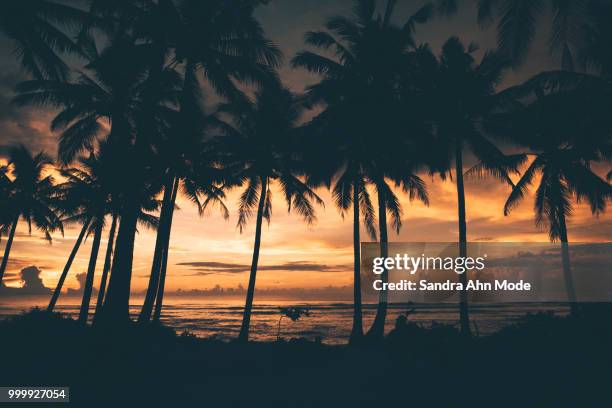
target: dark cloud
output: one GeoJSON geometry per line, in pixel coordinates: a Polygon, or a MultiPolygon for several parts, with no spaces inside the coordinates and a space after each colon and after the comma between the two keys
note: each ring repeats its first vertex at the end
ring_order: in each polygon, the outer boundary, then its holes
{"type": "MultiPolygon", "coordinates": [[[[67,289],[66,294],[68,296],[74,296],[83,294],[84,290],[87,273],[86,272],[76,273],[75,278],[79,286],[79,287],[75,289],[69,288],[67,289]]],[[[94,288],[92,288],[92,294],[96,294],[97,290],[94,288]]]]}
{"type": "MultiPolygon", "coordinates": [[[[24,284],[19,288],[13,288],[4,286],[0,286],[0,291],[4,296],[36,295],[46,295],[51,293],[51,290],[45,286],[40,276],[41,270],[35,266],[29,266],[22,269],[19,274],[19,280],[24,284]]],[[[11,280],[16,280],[13,276],[11,280]]]]}
{"type": "MultiPolygon", "coordinates": [[[[303,261],[296,261],[294,262],[288,262],[276,265],[264,265],[258,266],[258,271],[281,271],[304,272],[346,272],[352,269],[352,265],[327,265],[303,261]]],[[[180,266],[188,266],[193,270],[198,272],[194,275],[206,275],[218,273],[242,273],[250,271],[250,265],[232,263],[218,262],[183,262],[176,264],[180,266]]]]}

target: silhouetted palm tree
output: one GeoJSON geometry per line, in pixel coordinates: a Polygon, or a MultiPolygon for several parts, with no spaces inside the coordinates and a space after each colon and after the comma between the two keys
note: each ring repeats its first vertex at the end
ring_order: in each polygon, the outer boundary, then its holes
{"type": "Polygon", "coordinates": [[[26,0],[22,1],[6,1],[0,3],[0,33],[9,39],[14,45],[15,54],[26,71],[38,79],[66,80],[69,74],[70,69],[58,54],[66,53],[79,55],[82,51],[71,38],[70,31],[78,28],[87,18],[87,13],[83,10],[64,3],[45,0],[26,0]]]}
{"type": "MultiPolygon", "coordinates": [[[[572,312],[576,311],[577,305],[570,265],[567,219],[572,215],[573,199],[579,202],[586,201],[595,215],[605,211],[607,202],[612,198],[612,186],[590,168],[592,163],[609,162],[612,157],[612,142],[610,138],[612,123],[606,103],[611,93],[605,88],[586,88],[579,86],[571,90],[560,90],[554,87],[540,87],[547,74],[542,74],[522,86],[508,92],[520,91],[526,102],[525,108],[510,116],[510,128],[515,140],[531,149],[532,160],[514,187],[504,207],[504,214],[508,215],[526,195],[534,182],[538,182],[534,204],[536,226],[548,228],[550,240],[561,242],[563,272],[572,312]]],[[[552,78],[559,79],[553,73],[552,78]]]]}
{"type": "Polygon", "coordinates": [[[240,197],[238,227],[242,232],[253,212],[257,208],[255,224],[255,241],[244,313],[239,337],[240,341],[248,341],[249,330],[261,240],[261,231],[263,219],[270,221],[272,210],[271,185],[276,181],[286,199],[289,211],[294,208],[309,225],[316,220],[313,202],[323,205],[322,201],[312,189],[298,177],[304,167],[295,156],[300,153],[295,134],[295,127],[303,109],[290,92],[278,87],[267,87],[256,93],[254,102],[246,101],[242,103],[224,104],[219,109],[221,114],[229,116],[230,120],[226,121],[220,120],[217,124],[224,133],[221,151],[226,153],[225,163],[246,186],[240,197]]]}
{"type": "MultiPolygon", "coordinates": [[[[141,21],[135,23],[135,34],[154,46],[153,59],[146,60],[152,75],[159,71],[159,66],[163,64],[165,55],[172,55],[170,66],[180,66],[186,72],[185,78],[195,77],[195,72],[201,72],[217,94],[230,99],[240,99],[243,95],[236,83],[256,83],[275,77],[272,69],[278,62],[279,52],[264,36],[260,26],[253,16],[253,8],[257,1],[246,1],[229,2],[218,0],[204,2],[188,0],[176,3],[168,2],[158,3],[167,10],[162,13],[157,12],[153,19],[166,18],[165,24],[153,24],[154,31],[146,31],[146,13],[141,21]]],[[[133,249],[133,231],[135,206],[124,207],[117,242],[115,259],[104,309],[109,311],[112,315],[122,318],[127,318],[133,249]]],[[[148,141],[139,136],[136,140],[134,149],[138,151],[147,150],[148,141]]],[[[136,187],[139,182],[136,174],[131,184],[136,187]]],[[[183,89],[188,91],[192,83],[187,82],[183,89]]],[[[170,171],[167,177],[171,180],[174,176],[170,171]]],[[[133,198],[127,202],[136,202],[133,198]]]]}
{"type": "MultiPolygon", "coordinates": [[[[193,144],[184,144],[181,148],[182,153],[178,156],[169,156],[164,159],[173,158],[172,170],[175,175],[172,179],[172,185],[165,186],[160,217],[160,227],[158,231],[151,273],[143,306],[139,318],[139,322],[148,322],[153,312],[153,320],[159,320],[162,308],[171,231],[173,215],[175,204],[179,191],[187,198],[197,206],[200,215],[203,216],[209,207],[218,205],[224,218],[229,218],[229,212],[223,202],[225,195],[222,183],[223,170],[217,166],[212,154],[212,150],[206,143],[193,141],[193,144]]],[[[177,152],[181,138],[169,140],[173,147],[168,146],[168,152],[173,151],[177,152]]]]}
{"type": "MultiPolygon", "coordinates": [[[[67,181],[57,186],[57,202],[64,219],[64,223],[77,223],[83,226],[77,239],[55,289],[48,307],[48,311],[53,311],[59,297],[67,275],[83,240],[89,234],[93,234],[93,240],[79,317],[79,321],[84,324],[87,322],[90,301],[93,285],[96,264],[101,238],[107,215],[111,216],[115,225],[117,221],[116,212],[121,204],[121,196],[115,189],[116,180],[119,175],[107,144],[102,143],[98,154],[91,153],[89,157],[79,159],[78,167],[61,170],[61,174],[67,181]]],[[[153,228],[157,227],[157,218],[145,212],[156,209],[157,203],[152,199],[144,205],[145,211],[141,212],[139,219],[142,225],[153,228]]],[[[109,268],[108,252],[104,267],[109,268]]],[[[102,285],[103,281],[99,291],[103,291],[102,285]]],[[[157,193],[153,190],[152,195],[157,193]]]]}
{"type": "MultiPolygon", "coordinates": [[[[58,186],[58,197],[62,203],[62,211],[71,215],[64,220],[65,223],[77,222],[83,225],[93,237],[91,252],[84,286],[81,306],[78,319],[81,324],[87,323],[89,306],[93,284],[97,258],[106,216],[109,209],[111,197],[108,180],[104,181],[99,178],[97,172],[97,158],[92,154],[88,158],[79,160],[79,168],[62,169],[61,174],[67,180],[58,186]]],[[[52,311],[64,281],[66,274],[62,274],[51,301],[47,310],[52,311]]]]}
{"type": "MultiPolygon", "coordinates": [[[[98,140],[105,139],[122,176],[114,179],[114,193],[121,195],[121,206],[117,208],[121,221],[116,243],[132,247],[142,203],[146,201],[156,187],[146,180],[146,174],[151,175],[151,155],[146,149],[138,148],[134,145],[145,106],[147,115],[161,127],[168,113],[168,106],[175,98],[174,90],[178,84],[176,72],[164,69],[157,86],[163,90],[157,94],[155,103],[144,103],[143,98],[147,84],[146,77],[148,50],[134,46],[129,38],[118,38],[98,56],[95,50],[90,51],[94,58],[78,76],[76,81],[29,81],[18,85],[18,95],[14,100],[19,104],[33,104],[57,107],[61,110],[51,123],[52,130],[60,131],[59,159],[64,163],[69,163],[83,151],[94,149],[98,140]],[[132,206],[136,203],[136,211],[126,220],[124,212],[127,205],[132,206]],[[139,177],[138,189],[134,187],[133,177],[139,177]]],[[[131,266],[127,275],[118,274],[119,288],[125,280],[131,280],[131,266]]],[[[116,253],[114,265],[126,261],[126,258],[118,258],[116,253]]],[[[150,132],[139,136],[147,140],[154,135],[150,132]]],[[[127,251],[127,261],[131,262],[131,252],[127,251]]],[[[112,285],[113,279],[111,274],[109,289],[112,285]]],[[[128,292],[121,296],[129,296],[128,292]]]]}
{"type": "MultiPolygon", "coordinates": [[[[361,169],[361,165],[355,157],[351,157],[350,152],[342,150],[342,146],[335,146],[328,151],[329,155],[319,153],[319,160],[312,165],[313,169],[309,169],[309,183],[315,185],[324,184],[331,188],[334,201],[343,218],[352,206],[353,212],[353,240],[354,262],[353,285],[353,322],[349,342],[356,343],[363,338],[363,325],[361,291],[360,217],[362,213],[364,226],[372,239],[376,240],[376,213],[367,187],[368,181],[364,176],[361,169]]],[[[313,141],[321,142],[319,137],[313,137],[313,141]]]]}
{"type": "Polygon", "coordinates": [[[202,96],[200,90],[201,86],[193,71],[187,71],[182,90],[179,99],[179,110],[173,116],[166,133],[156,144],[160,153],[159,157],[160,169],[165,169],[166,184],[164,188],[164,198],[160,216],[161,226],[158,232],[149,282],[142,310],[139,318],[139,322],[146,322],[150,319],[155,302],[154,319],[158,320],[162,309],[171,227],[176,198],[180,189],[197,207],[201,216],[210,205],[219,205],[224,217],[229,217],[228,211],[223,202],[225,195],[221,186],[223,170],[217,166],[214,148],[205,139],[209,123],[207,116],[201,106],[202,96]]]}
{"type": "MultiPolygon", "coordinates": [[[[463,257],[467,256],[467,234],[464,177],[464,153],[469,150],[480,162],[470,170],[470,174],[481,176],[488,174],[510,184],[509,172],[517,172],[516,167],[523,162],[524,156],[506,156],[490,140],[486,130],[496,113],[503,110],[509,98],[496,93],[496,87],[501,80],[504,70],[509,67],[508,63],[496,53],[487,52],[478,64],[473,55],[477,48],[474,44],[466,49],[457,37],[451,37],[443,46],[439,61],[423,52],[420,56],[425,75],[432,79],[424,88],[429,102],[429,114],[435,125],[435,129],[428,152],[432,172],[439,172],[443,178],[454,170],[457,192],[459,244],[459,256],[463,257]]],[[[467,291],[460,291],[460,323],[462,333],[468,335],[470,331],[467,291]]],[[[465,288],[468,278],[465,273],[458,277],[465,288]]]]}
{"type": "Polygon", "coordinates": [[[111,227],[108,236],[107,247],[105,255],[105,259],[97,297],[96,306],[94,316],[98,315],[100,313],[103,303],[107,286],[108,276],[112,264],[113,248],[115,240],[117,224],[118,224],[118,218],[117,214],[113,214],[112,217],[111,227]]]}
{"type": "MultiPolygon", "coordinates": [[[[374,185],[378,198],[379,226],[382,257],[387,255],[387,211],[391,214],[395,229],[399,231],[402,214],[398,199],[388,183],[388,179],[393,179],[415,198],[428,202],[424,184],[413,172],[415,167],[408,158],[412,156],[409,150],[392,151],[388,146],[401,143],[403,148],[410,130],[414,130],[413,117],[401,100],[401,88],[399,79],[413,64],[415,47],[412,35],[417,24],[426,22],[433,14],[433,6],[429,3],[422,7],[401,26],[391,23],[395,2],[388,1],[382,15],[375,15],[377,2],[373,0],[355,0],[352,17],[337,16],[330,18],[325,25],[326,31],[308,32],[305,36],[306,43],[332,54],[333,58],[308,51],[299,52],[292,61],[293,65],[323,76],[321,81],[307,89],[307,101],[313,105],[322,105],[326,109],[308,126],[323,132],[327,140],[332,140],[331,159],[338,155],[337,166],[329,169],[339,180],[335,187],[336,200],[342,208],[355,201],[355,193],[359,193],[368,229],[373,234],[372,206],[367,193],[366,184],[374,185]]],[[[360,337],[358,281],[359,268],[358,227],[354,227],[355,281],[355,312],[353,338],[360,337]]],[[[381,292],[375,321],[368,334],[374,338],[381,338],[384,333],[387,305],[386,292],[381,292]]],[[[354,207],[356,220],[359,219],[358,209],[354,207]]],[[[382,280],[388,279],[387,272],[383,272],[382,280]]]]}
{"type": "Polygon", "coordinates": [[[59,218],[53,209],[53,203],[54,189],[52,176],[46,174],[52,162],[43,152],[33,156],[25,146],[20,145],[11,149],[9,154],[8,167],[3,173],[2,179],[7,193],[4,198],[2,208],[4,223],[3,229],[8,236],[0,268],[0,286],[8,263],[11,249],[18,223],[20,218],[28,224],[30,234],[33,225],[41,231],[49,242],[51,241],[51,232],[59,229],[63,234],[63,226],[59,218]]]}

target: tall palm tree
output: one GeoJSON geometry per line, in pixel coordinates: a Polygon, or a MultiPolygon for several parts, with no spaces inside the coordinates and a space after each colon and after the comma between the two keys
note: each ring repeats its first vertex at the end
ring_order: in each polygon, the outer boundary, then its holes
{"type": "MultiPolygon", "coordinates": [[[[505,156],[490,139],[487,130],[489,123],[493,122],[498,112],[504,110],[509,98],[496,92],[496,88],[509,64],[499,54],[487,52],[478,64],[473,54],[477,48],[474,44],[466,49],[457,37],[452,37],[443,44],[441,56],[437,59],[427,51],[420,54],[421,63],[424,68],[424,75],[430,79],[423,81],[425,94],[428,99],[428,115],[435,126],[428,151],[429,166],[432,172],[438,172],[444,178],[454,170],[458,208],[459,256],[463,257],[467,256],[467,229],[464,175],[464,156],[469,150],[479,162],[467,173],[482,176],[489,174],[511,185],[508,174],[514,172],[524,160],[523,155],[505,156]]],[[[460,294],[460,320],[461,332],[466,335],[470,335],[470,327],[467,293],[464,289],[460,294]]],[[[466,273],[459,275],[459,279],[465,289],[467,281],[466,273]]]]}
{"type": "MultiPolygon", "coordinates": [[[[187,167],[180,167],[181,161],[175,162],[173,168],[175,175],[171,180],[173,184],[165,186],[160,216],[160,226],[158,230],[151,272],[143,306],[138,321],[142,323],[149,321],[152,315],[154,320],[159,320],[162,308],[171,231],[176,199],[180,191],[187,198],[197,206],[200,216],[204,215],[208,207],[218,205],[225,219],[229,218],[229,212],[223,202],[225,195],[223,187],[218,185],[221,179],[222,169],[211,165],[215,162],[208,162],[206,147],[192,145],[193,155],[186,161],[182,162],[187,167]]],[[[183,156],[183,161],[188,157],[183,156]]]]}
{"type": "Polygon", "coordinates": [[[159,321],[162,309],[169,250],[172,215],[176,199],[179,192],[196,205],[200,216],[206,215],[210,207],[218,206],[224,219],[229,219],[229,212],[224,203],[225,195],[224,189],[233,185],[224,174],[224,170],[216,165],[209,156],[210,148],[206,146],[198,148],[194,145],[194,154],[190,160],[190,166],[178,172],[174,180],[170,202],[170,212],[169,212],[161,249],[161,257],[159,273],[159,281],[155,297],[155,305],[153,315],[154,321],[159,321]]]}
{"type": "Polygon", "coordinates": [[[180,189],[198,208],[200,215],[203,215],[208,206],[218,204],[225,218],[229,217],[228,210],[223,203],[224,191],[219,186],[223,172],[217,165],[214,148],[204,139],[210,124],[209,119],[201,107],[203,97],[200,92],[200,84],[193,71],[187,71],[184,85],[179,98],[179,110],[173,116],[166,133],[157,143],[157,149],[160,153],[160,168],[165,170],[164,197],[160,216],[161,226],[158,232],[149,282],[143,306],[139,318],[140,323],[149,321],[155,304],[155,320],[159,319],[163,302],[163,295],[172,221],[176,198],[180,189]]]}
{"type": "Polygon", "coordinates": [[[536,226],[548,228],[550,241],[560,241],[563,271],[568,298],[573,314],[577,309],[577,301],[571,273],[567,219],[572,215],[574,198],[577,202],[587,201],[594,216],[606,210],[607,202],[612,199],[612,186],[592,170],[591,165],[598,162],[609,162],[612,158],[612,127],[606,102],[610,97],[609,90],[577,87],[572,90],[539,87],[541,76],[519,87],[528,96],[525,108],[510,116],[512,133],[515,140],[530,149],[531,162],[513,188],[504,207],[504,214],[508,215],[522,200],[539,176],[534,205],[536,226]]]}
{"type": "Polygon", "coordinates": [[[279,87],[267,87],[255,93],[255,101],[222,105],[219,109],[220,113],[229,117],[229,120],[220,119],[217,125],[225,133],[220,151],[226,153],[225,164],[247,185],[240,197],[239,206],[238,228],[242,232],[256,207],[255,234],[254,247],[244,312],[239,338],[240,341],[248,341],[249,331],[261,241],[261,232],[263,220],[271,221],[272,209],[271,187],[275,180],[285,197],[289,210],[294,209],[311,225],[316,219],[313,202],[323,205],[322,201],[318,196],[299,176],[304,167],[297,157],[299,146],[295,136],[295,128],[302,112],[302,108],[292,93],[279,87]]]}
{"type": "Polygon", "coordinates": [[[20,219],[27,223],[31,234],[32,224],[41,231],[50,243],[52,231],[59,230],[63,233],[63,225],[53,208],[54,185],[52,176],[45,173],[51,166],[51,160],[42,152],[34,155],[22,144],[11,149],[9,153],[8,167],[3,173],[2,180],[7,192],[2,208],[4,221],[3,232],[9,234],[0,266],[0,286],[8,264],[10,253],[18,223],[20,219]]]}
{"type": "Polygon", "coordinates": [[[60,54],[82,55],[82,51],[71,37],[70,32],[75,30],[88,19],[87,13],[83,10],[64,3],[45,0],[27,0],[23,1],[5,1],[0,4],[0,33],[11,41],[14,46],[15,53],[24,69],[38,79],[67,80],[71,68],[61,59],[60,54]]]}
{"type": "MultiPolygon", "coordinates": [[[[98,154],[91,153],[89,157],[78,160],[79,167],[70,168],[61,170],[62,175],[67,181],[57,186],[57,202],[65,224],[76,223],[81,225],[81,230],[63,270],[47,308],[48,311],[53,311],[60,296],[63,285],[82,242],[89,235],[93,235],[93,240],[86,277],[78,321],[83,324],[87,322],[96,265],[103,230],[108,214],[113,218],[103,272],[108,274],[114,234],[118,220],[115,209],[119,206],[120,198],[114,192],[113,186],[117,175],[108,155],[104,153],[105,149],[105,144],[98,154]]],[[[158,202],[153,199],[149,199],[142,203],[143,207],[139,216],[139,222],[145,227],[155,229],[158,224],[158,218],[148,213],[158,208],[158,202]]],[[[103,275],[99,291],[103,293],[105,286],[105,279],[103,275]]],[[[151,195],[155,196],[157,191],[152,191],[151,195]]]]}
{"type": "MultiPolygon", "coordinates": [[[[111,208],[111,185],[112,179],[105,178],[102,170],[104,165],[95,154],[91,153],[89,157],[80,159],[78,163],[79,167],[64,169],[60,172],[66,181],[57,186],[59,198],[62,204],[62,212],[69,215],[64,222],[79,222],[84,226],[82,230],[94,235],[85,282],[81,306],[78,319],[81,324],[86,324],[88,317],[89,305],[92,291],[97,259],[106,216],[111,208]]],[[[65,269],[56,288],[48,309],[53,310],[68,271],[65,269]]],[[[81,241],[77,239],[76,250],[81,241]]]]}
{"type": "MultiPolygon", "coordinates": [[[[154,21],[161,17],[166,19],[164,24],[153,24],[154,30],[147,31],[146,18],[152,14],[144,13],[143,20],[137,21],[134,32],[143,40],[154,46],[156,57],[147,60],[152,75],[159,71],[166,55],[172,55],[172,59],[169,63],[171,67],[180,67],[185,73],[185,78],[195,77],[195,72],[201,72],[217,94],[227,98],[241,98],[243,95],[236,83],[257,83],[274,77],[272,68],[278,63],[279,52],[264,36],[260,26],[253,16],[253,10],[258,1],[246,1],[229,2],[218,0],[204,2],[188,0],[175,3],[166,1],[157,3],[166,11],[155,13],[154,21]],[[159,28],[167,29],[160,33],[159,28]]],[[[135,205],[124,207],[117,241],[115,259],[104,309],[114,316],[125,318],[128,313],[129,291],[133,250],[133,232],[135,205]]],[[[134,149],[142,152],[148,148],[148,138],[136,137],[134,149]]],[[[139,181],[135,170],[131,184],[136,187],[139,181]]],[[[186,82],[183,89],[190,89],[191,83],[186,82]]],[[[136,202],[133,198],[127,202],[136,202]]],[[[170,172],[168,178],[174,177],[170,172]]],[[[150,10],[155,12],[155,6],[150,10]]],[[[144,2],[147,6],[151,2],[144,2]]]]}
{"type": "MultiPolygon", "coordinates": [[[[94,149],[99,140],[105,140],[112,152],[114,162],[121,168],[122,177],[114,178],[114,188],[121,197],[122,204],[118,209],[121,221],[116,244],[132,247],[142,203],[146,201],[155,187],[145,180],[145,174],[150,174],[151,154],[143,149],[136,149],[134,145],[139,117],[143,116],[145,104],[142,97],[146,86],[146,61],[149,55],[146,49],[135,47],[129,38],[118,38],[99,54],[92,50],[93,61],[89,63],[74,81],[35,80],[19,84],[15,103],[51,106],[62,109],[51,123],[52,129],[60,132],[59,158],[62,163],[69,163],[83,151],[94,149]],[[132,207],[136,204],[136,211],[126,220],[124,213],[127,203],[132,207]],[[136,171],[140,176],[139,188],[134,188],[133,177],[136,171]],[[129,195],[137,195],[127,201],[129,195]]],[[[164,70],[158,82],[163,91],[159,93],[155,103],[146,105],[148,114],[161,126],[168,113],[168,105],[172,103],[175,96],[172,91],[178,77],[173,70],[164,70]]],[[[132,260],[128,250],[128,259],[116,255],[114,264],[132,260]]],[[[119,273],[117,280],[130,280],[131,266],[127,277],[119,273]]],[[[109,290],[113,279],[111,274],[109,290]]]]}
{"type": "Polygon", "coordinates": [[[112,263],[113,248],[115,240],[117,224],[118,224],[118,217],[116,213],[112,215],[112,219],[111,226],[108,236],[107,246],[100,284],[99,286],[94,317],[100,313],[103,303],[107,286],[108,276],[112,263]]]}
{"type": "MultiPolygon", "coordinates": [[[[341,158],[337,167],[331,169],[340,181],[335,188],[341,207],[355,201],[355,193],[360,194],[366,223],[372,235],[374,218],[370,213],[371,206],[365,185],[370,184],[375,188],[378,198],[378,216],[382,257],[386,256],[388,239],[387,226],[387,211],[391,215],[394,228],[399,231],[402,213],[397,196],[387,182],[392,178],[413,197],[428,202],[424,182],[412,173],[415,168],[410,147],[406,141],[422,131],[415,126],[415,117],[402,100],[400,79],[404,72],[411,69],[416,51],[413,36],[416,25],[428,21],[433,13],[433,6],[427,3],[399,27],[391,22],[396,1],[387,1],[383,15],[375,15],[376,0],[355,0],[351,17],[334,16],[325,23],[326,31],[306,32],[305,39],[307,44],[319,48],[323,53],[319,54],[308,51],[299,52],[292,61],[293,65],[323,76],[322,80],[307,89],[307,99],[310,104],[323,106],[325,110],[313,120],[312,126],[322,130],[327,140],[332,140],[335,147],[330,150],[341,158]],[[388,148],[392,144],[401,144],[402,148],[395,152],[388,148]],[[410,135],[408,129],[414,130],[415,135],[410,135]]],[[[383,336],[387,307],[386,292],[381,292],[375,320],[368,333],[370,337],[379,339],[383,336]]],[[[355,295],[357,296],[359,266],[358,229],[354,227],[355,279],[355,295]]],[[[360,337],[358,304],[356,300],[353,338],[360,337]]],[[[386,270],[382,276],[383,281],[388,278],[386,270]]]]}
{"type": "MultiPolygon", "coordinates": [[[[363,337],[363,321],[361,293],[361,255],[360,246],[361,242],[360,225],[361,214],[363,214],[363,223],[370,237],[376,241],[376,212],[369,192],[367,188],[368,181],[364,176],[360,162],[353,157],[339,145],[328,150],[329,155],[319,153],[319,159],[316,163],[312,163],[313,168],[308,171],[308,184],[317,185],[323,184],[332,189],[332,197],[343,219],[352,206],[353,226],[353,245],[354,259],[353,282],[353,322],[349,342],[358,343],[363,337]]],[[[322,136],[312,137],[317,131],[307,126],[313,142],[320,143],[322,136]]]]}

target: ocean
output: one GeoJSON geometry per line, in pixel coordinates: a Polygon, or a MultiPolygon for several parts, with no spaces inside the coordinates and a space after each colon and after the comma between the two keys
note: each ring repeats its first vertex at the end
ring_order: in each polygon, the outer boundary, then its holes
{"type": "MultiPolygon", "coordinates": [[[[343,344],[347,342],[352,326],[352,303],[345,301],[336,302],[318,301],[264,299],[255,301],[251,321],[250,339],[257,341],[275,341],[279,333],[280,307],[298,307],[308,309],[310,314],[294,322],[285,317],[280,322],[280,337],[287,339],[299,337],[314,340],[318,339],[327,344],[343,344]]],[[[239,332],[244,304],[244,299],[177,297],[169,297],[163,306],[162,319],[163,323],[173,328],[179,333],[187,331],[199,337],[229,340],[236,338],[239,332]]],[[[560,303],[508,303],[504,304],[470,304],[470,314],[473,332],[478,335],[487,335],[517,321],[527,313],[544,312],[551,312],[563,315],[568,312],[568,308],[560,303]]],[[[426,326],[434,324],[458,325],[458,308],[456,304],[389,304],[386,332],[392,329],[398,316],[412,310],[408,319],[426,326]]],[[[0,300],[0,318],[18,314],[35,307],[45,308],[48,298],[6,298],[0,300]]],[[[78,313],[80,298],[65,298],[55,310],[75,318],[78,313]]],[[[363,308],[364,330],[368,328],[374,318],[376,310],[376,304],[365,304],[363,308]]],[[[141,299],[135,298],[130,313],[136,318],[140,309],[141,299]]]]}

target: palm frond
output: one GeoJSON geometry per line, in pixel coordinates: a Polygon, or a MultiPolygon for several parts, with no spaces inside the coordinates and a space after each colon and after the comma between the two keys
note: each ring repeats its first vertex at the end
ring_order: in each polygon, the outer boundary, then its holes
{"type": "Polygon", "coordinates": [[[376,212],[369,194],[366,184],[362,179],[359,185],[359,199],[360,211],[363,215],[364,225],[368,233],[373,240],[377,240],[376,225],[376,212]]]}
{"type": "Polygon", "coordinates": [[[515,186],[513,183],[512,191],[505,203],[504,208],[504,215],[508,216],[511,210],[517,206],[527,193],[537,172],[541,168],[542,163],[540,158],[536,158],[529,166],[516,184],[515,186]]]}
{"type": "Polygon", "coordinates": [[[503,2],[500,9],[501,16],[498,25],[498,45],[500,52],[511,60],[516,66],[524,61],[531,41],[535,35],[537,19],[543,9],[543,0],[514,0],[503,2]]]}
{"type": "Polygon", "coordinates": [[[239,201],[239,210],[238,208],[239,215],[237,225],[241,233],[246,225],[248,220],[251,216],[253,211],[257,205],[260,195],[259,191],[261,184],[261,179],[257,177],[251,177],[247,182],[247,186],[241,195],[239,201]]]}

